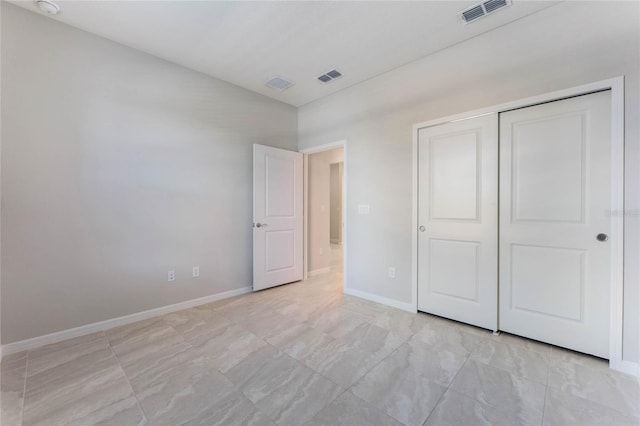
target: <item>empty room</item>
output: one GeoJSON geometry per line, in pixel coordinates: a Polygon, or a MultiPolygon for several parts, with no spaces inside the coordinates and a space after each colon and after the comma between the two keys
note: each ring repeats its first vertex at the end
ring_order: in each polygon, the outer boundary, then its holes
{"type": "Polygon", "coordinates": [[[405,426],[440,425],[640,425],[640,1],[451,0],[447,1],[210,1],[0,0],[0,426],[100,425],[405,426]]]}

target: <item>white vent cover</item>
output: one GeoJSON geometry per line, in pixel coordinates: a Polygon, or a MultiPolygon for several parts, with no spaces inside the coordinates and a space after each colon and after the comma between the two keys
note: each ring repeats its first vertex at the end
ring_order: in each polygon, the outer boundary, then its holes
{"type": "Polygon", "coordinates": [[[476,20],[482,17],[492,13],[504,7],[511,5],[511,0],[487,0],[480,3],[470,7],[458,13],[460,17],[464,23],[468,23],[476,20]]]}
{"type": "Polygon", "coordinates": [[[316,78],[323,83],[328,83],[343,76],[343,74],[337,70],[333,69],[329,71],[318,77],[316,78]]]}
{"type": "Polygon", "coordinates": [[[293,82],[281,77],[276,76],[265,83],[266,86],[272,89],[276,90],[283,91],[293,86],[294,84],[293,82]]]}

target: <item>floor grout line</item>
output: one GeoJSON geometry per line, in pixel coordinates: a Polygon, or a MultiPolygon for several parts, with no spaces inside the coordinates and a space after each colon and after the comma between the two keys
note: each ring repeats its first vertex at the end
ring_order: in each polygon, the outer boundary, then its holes
{"type": "Polygon", "coordinates": [[[451,388],[451,387],[462,370],[470,359],[471,355],[471,352],[469,352],[466,357],[464,362],[461,365],[452,379],[446,387],[445,391],[442,394],[424,421],[422,426],[425,426],[435,410],[437,409],[444,397],[451,388]]]}
{"type": "Polygon", "coordinates": [[[28,374],[29,373],[28,369],[29,363],[29,355],[31,351],[27,350],[25,356],[26,357],[25,364],[25,369],[23,386],[22,399],[22,403],[20,421],[20,425],[24,424],[24,411],[26,402],[26,398],[27,394],[26,394],[28,374]]]}
{"type": "Polygon", "coordinates": [[[549,391],[549,382],[550,370],[552,359],[552,348],[550,345],[548,352],[549,352],[548,357],[547,372],[545,384],[545,388],[542,413],[540,424],[541,426],[544,424],[544,420],[546,407],[547,396],[549,391]]]}
{"type": "Polygon", "coordinates": [[[104,336],[112,352],[125,379],[130,388],[139,410],[143,417],[145,424],[149,421],[145,412],[142,408],[137,394],[134,389],[128,376],[125,371],[121,361],[112,344],[105,331],[103,331],[104,336]]]}

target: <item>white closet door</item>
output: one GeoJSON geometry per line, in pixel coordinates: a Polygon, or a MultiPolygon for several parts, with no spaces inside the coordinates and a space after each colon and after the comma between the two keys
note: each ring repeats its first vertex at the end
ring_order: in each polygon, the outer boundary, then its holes
{"type": "Polygon", "coordinates": [[[498,122],[496,113],[484,116],[427,128],[420,129],[418,134],[419,168],[419,184],[418,277],[418,310],[430,313],[493,330],[497,330],[497,238],[498,122]]]}
{"type": "Polygon", "coordinates": [[[605,240],[611,229],[610,209],[611,171],[611,104],[609,92],[602,92],[502,113],[500,119],[500,329],[509,332],[602,357],[609,358],[609,296],[611,243],[605,240]]]}

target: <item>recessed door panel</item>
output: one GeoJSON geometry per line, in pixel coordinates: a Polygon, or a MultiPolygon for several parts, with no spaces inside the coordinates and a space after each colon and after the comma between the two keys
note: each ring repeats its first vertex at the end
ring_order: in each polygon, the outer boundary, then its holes
{"type": "Polygon", "coordinates": [[[430,239],[430,262],[432,266],[430,272],[430,278],[431,292],[450,297],[478,304],[478,265],[479,243],[462,241],[430,239]]]}
{"type": "Polygon", "coordinates": [[[584,219],[584,208],[586,181],[586,141],[585,125],[588,118],[583,110],[575,113],[552,116],[542,120],[533,120],[514,123],[512,127],[512,191],[513,216],[515,221],[562,222],[582,223],[584,219]]]}
{"type": "Polygon", "coordinates": [[[500,329],[513,333],[605,358],[609,358],[609,311],[611,242],[597,240],[597,234],[611,234],[610,202],[611,174],[611,99],[606,91],[502,113],[500,119],[500,329]]]}
{"type": "Polygon", "coordinates": [[[478,220],[478,195],[479,183],[478,169],[480,137],[477,130],[458,134],[450,134],[434,137],[429,141],[430,157],[429,172],[432,187],[430,193],[431,220],[478,220]]]}
{"type": "Polygon", "coordinates": [[[481,117],[420,129],[418,136],[419,213],[418,246],[418,309],[427,312],[493,330],[497,329],[497,177],[498,169],[497,114],[492,114],[481,117]]]}
{"type": "Polygon", "coordinates": [[[544,316],[577,321],[583,321],[583,292],[585,281],[585,251],[562,248],[530,246],[515,243],[511,248],[511,258],[512,268],[510,284],[511,296],[510,306],[512,310],[519,310],[544,316]]]}
{"type": "Polygon", "coordinates": [[[265,180],[267,193],[265,199],[265,217],[291,217],[295,215],[295,202],[296,196],[295,189],[295,159],[282,158],[271,156],[265,156],[265,180]]]}
{"type": "Polygon", "coordinates": [[[295,231],[291,230],[284,230],[280,231],[265,231],[266,257],[266,272],[274,272],[294,267],[296,258],[295,231]]]}

